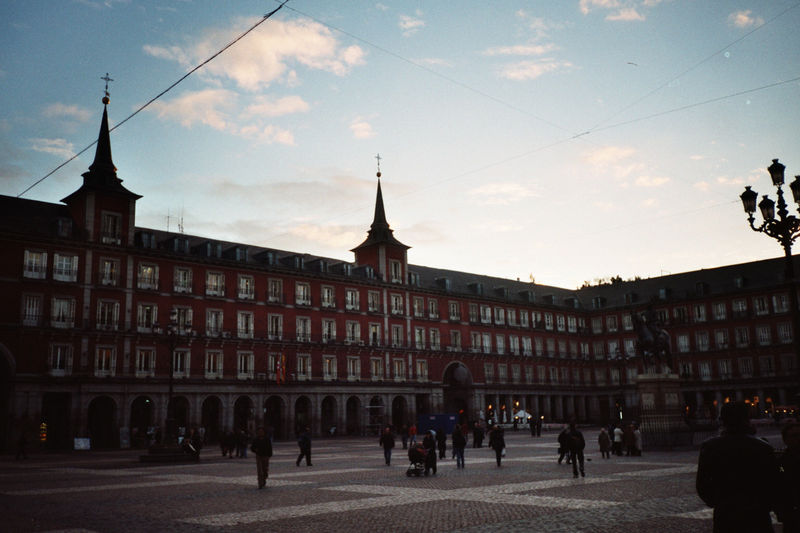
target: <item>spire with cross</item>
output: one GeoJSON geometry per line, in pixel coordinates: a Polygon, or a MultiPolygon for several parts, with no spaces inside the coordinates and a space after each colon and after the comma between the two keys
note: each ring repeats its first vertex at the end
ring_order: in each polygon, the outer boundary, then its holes
{"type": "Polygon", "coordinates": [[[105,88],[104,93],[105,95],[102,100],[105,105],[106,103],[106,105],[110,102],[109,83],[110,82],[114,81],[113,79],[109,77],[109,73],[106,73],[105,76],[101,77],[100,79],[105,81],[105,88]]]}
{"type": "Polygon", "coordinates": [[[377,161],[377,177],[380,178],[381,176],[380,163],[382,158],[381,157],[379,153],[375,156],[375,157],[377,161]]]}

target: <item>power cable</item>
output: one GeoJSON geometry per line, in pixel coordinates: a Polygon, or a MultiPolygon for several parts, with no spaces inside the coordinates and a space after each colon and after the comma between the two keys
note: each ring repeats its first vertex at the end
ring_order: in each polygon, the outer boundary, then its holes
{"type": "MultiPolygon", "coordinates": [[[[213,60],[239,41],[255,29],[283,7],[290,0],[283,0],[278,7],[266,14],[253,25],[225,46],[181,77],[175,82],[145,103],[124,119],[113,127],[109,129],[109,133],[121,126],[183,81],[195,72],[213,60]]],[[[96,140],[52,170],[16,196],[19,198],[60,169],[88,150],[98,142],[96,140]]]]}

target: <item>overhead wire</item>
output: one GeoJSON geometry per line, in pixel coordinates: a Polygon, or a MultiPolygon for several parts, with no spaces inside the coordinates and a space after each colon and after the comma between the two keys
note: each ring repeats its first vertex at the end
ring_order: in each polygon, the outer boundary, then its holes
{"type": "MultiPolygon", "coordinates": [[[[175,82],[142,105],[124,119],[109,129],[109,133],[121,126],[164,95],[197,71],[213,60],[254,30],[282,8],[290,0],[283,0],[275,9],[266,14],[250,27],[222,48],[202,62],[193,68],[175,82]]],[[[56,172],[88,150],[97,143],[97,139],[62,163],[17,195],[18,199],[56,172]]]]}

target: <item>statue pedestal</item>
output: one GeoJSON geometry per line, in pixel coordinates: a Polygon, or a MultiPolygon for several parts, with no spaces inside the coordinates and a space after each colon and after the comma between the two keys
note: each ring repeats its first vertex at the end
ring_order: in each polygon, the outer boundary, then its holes
{"type": "Polygon", "coordinates": [[[692,436],[685,422],[681,399],[680,384],[678,375],[670,372],[665,373],[650,373],[640,374],[637,378],[637,388],[641,421],[640,428],[642,433],[643,447],[647,449],[670,449],[680,446],[686,446],[691,445],[692,436]]]}

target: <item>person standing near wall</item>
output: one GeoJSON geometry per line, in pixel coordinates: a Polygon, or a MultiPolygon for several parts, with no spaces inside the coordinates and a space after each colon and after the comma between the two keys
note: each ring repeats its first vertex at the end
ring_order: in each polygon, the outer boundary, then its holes
{"type": "Polygon", "coordinates": [[[257,469],[258,489],[262,489],[265,485],[269,469],[269,460],[273,453],[270,439],[267,436],[264,428],[258,428],[256,437],[251,444],[251,449],[255,455],[257,469]]]}

